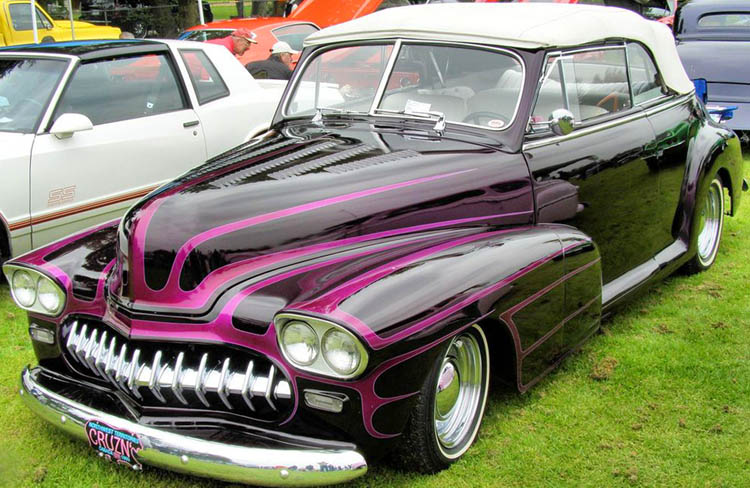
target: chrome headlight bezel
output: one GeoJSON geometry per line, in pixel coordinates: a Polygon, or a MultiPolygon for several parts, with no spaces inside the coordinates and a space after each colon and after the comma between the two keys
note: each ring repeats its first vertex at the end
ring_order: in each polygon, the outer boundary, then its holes
{"type": "Polygon", "coordinates": [[[67,295],[64,288],[53,278],[36,269],[28,267],[10,264],[5,264],[2,269],[10,288],[11,294],[17,306],[27,311],[52,317],[57,317],[64,311],[67,300],[67,295]],[[34,284],[34,301],[29,305],[25,305],[18,299],[14,284],[14,278],[17,273],[27,273],[34,284]],[[39,289],[41,284],[52,287],[47,291],[55,294],[58,300],[58,306],[53,309],[49,309],[43,304],[39,297],[39,289]]]}
{"type": "Polygon", "coordinates": [[[368,365],[368,353],[359,338],[343,327],[335,323],[314,317],[290,313],[283,313],[277,315],[274,319],[278,345],[285,360],[292,366],[298,369],[320,375],[340,379],[353,379],[362,374],[368,365]],[[342,374],[331,367],[322,348],[322,342],[325,335],[332,330],[345,334],[354,344],[359,355],[359,363],[355,370],[348,374],[342,374]],[[317,345],[318,351],[314,360],[308,364],[302,364],[294,360],[288,352],[283,341],[284,331],[288,324],[292,324],[296,322],[302,322],[311,328],[317,336],[317,345]]]}

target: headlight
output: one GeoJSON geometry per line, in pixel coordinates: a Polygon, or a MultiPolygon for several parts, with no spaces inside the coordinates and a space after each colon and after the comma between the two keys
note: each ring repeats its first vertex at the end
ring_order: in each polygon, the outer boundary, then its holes
{"type": "Polygon", "coordinates": [[[47,312],[54,315],[60,312],[65,299],[61,289],[54,283],[50,280],[44,277],[40,277],[38,281],[37,292],[38,301],[47,312]]]}
{"type": "Polygon", "coordinates": [[[11,286],[11,293],[16,303],[22,308],[28,311],[50,316],[56,316],[65,308],[66,295],[64,290],[55,280],[36,270],[11,264],[7,264],[2,268],[11,286]]]}
{"type": "Polygon", "coordinates": [[[360,353],[354,338],[349,334],[337,329],[329,329],[325,334],[322,341],[322,347],[324,359],[333,370],[342,375],[347,375],[351,374],[357,370],[361,361],[360,353]]]}
{"type": "Polygon", "coordinates": [[[278,341],[283,355],[291,364],[300,369],[318,374],[341,379],[351,379],[361,374],[367,366],[368,356],[366,349],[355,335],[337,324],[316,318],[296,314],[284,313],[276,316],[274,321],[278,336],[278,341]]]}
{"type": "Polygon", "coordinates": [[[37,293],[35,280],[32,278],[30,273],[24,270],[18,270],[13,273],[11,283],[13,296],[20,306],[25,307],[31,307],[36,300],[37,293]]]}
{"type": "Polygon", "coordinates": [[[283,329],[281,339],[282,345],[289,357],[294,363],[304,366],[311,364],[317,358],[319,349],[319,343],[318,338],[313,329],[303,322],[299,321],[291,321],[286,324],[283,329]]]}

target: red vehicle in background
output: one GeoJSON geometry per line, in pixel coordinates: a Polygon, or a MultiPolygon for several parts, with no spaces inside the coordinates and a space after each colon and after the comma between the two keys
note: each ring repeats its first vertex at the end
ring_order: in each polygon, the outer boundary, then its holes
{"type": "MultiPolygon", "coordinates": [[[[304,38],[320,29],[366,15],[387,8],[429,3],[425,0],[364,0],[360,1],[332,0],[304,0],[286,17],[255,17],[217,21],[191,27],[179,35],[179,39],[187,40],[202,41],[225,37],[238,28],[248,28],[256,34],[257,45],[253,45],[240,59],[243,64],[267,58],[274,43],[278,41],[286,41],[294,50],[301,51],[304,38]]],[[[295,55],[292,61],[295,65],[299,55],[295,55]]]]}
{"type": "MultiPolygon", "coordinates": [[[[319,30],[318,26],[311,22],[291,20],[283,17],[269,17],[265,18],[259,17],[217,21],[192,27],[180,34],[179,39],[205,42],[210,40],[228,36],[235,30],[239,28],[246,28],[255,33],[257,44],[253,44],[239,59],[243,65],[253,61],[265,59],[269,56],[272,45],[279,41],[287,42],[294,49],[300,52],[303,40],[309,35],[319,30]]],[[[292,59],[295,64],[299,56],[298,54],[292,59]]]]}

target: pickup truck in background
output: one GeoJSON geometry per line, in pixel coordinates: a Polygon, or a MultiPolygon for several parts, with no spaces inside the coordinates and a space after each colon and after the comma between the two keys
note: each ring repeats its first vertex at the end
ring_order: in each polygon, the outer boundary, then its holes
{"type": "MultiPolygon", "coordinates": [[[[79,40],[102,39],[117,39],[121,32],[119,28],[104,26],[99,26],[85,22],[73,21],[73,31],[69,20],[54,20],[40,5],[35,3],[37,20],[38,40],[42,42],[68,41],[74,39],[79,40]]],[[[0,46],[7,46],[34,43],[34,38],[30,5],[29,1],[0,0],[0,46]]]]}

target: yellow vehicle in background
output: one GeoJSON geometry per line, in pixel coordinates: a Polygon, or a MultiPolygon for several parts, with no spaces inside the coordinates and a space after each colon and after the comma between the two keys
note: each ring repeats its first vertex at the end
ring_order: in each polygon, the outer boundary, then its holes
{"type": "MultiPolygon", "coordinates": [[[[34,43],[34,38],[30,5],[29,1],[0,0],[0,46],[4,46],[34,43]]],[[[43,42],[67,41],[73,39],[73,32],[70,20],[53,20],[50,16],[40,5],[35,3],[38,41],[43,42]]],[[[121,32],[119,28],[104,26],[98,26],[87,22],[73,21],[73,27],[76,40],[105,39],[117,39],[121,32]]]]}

